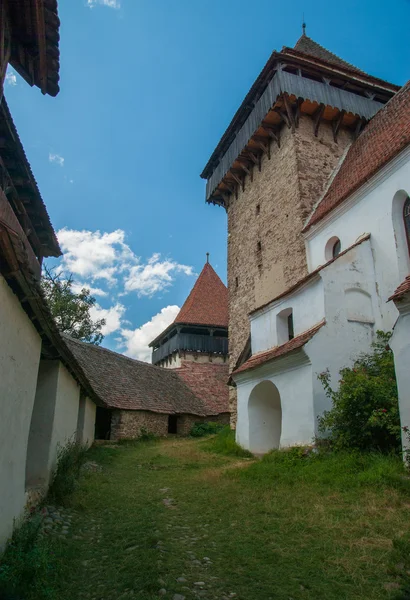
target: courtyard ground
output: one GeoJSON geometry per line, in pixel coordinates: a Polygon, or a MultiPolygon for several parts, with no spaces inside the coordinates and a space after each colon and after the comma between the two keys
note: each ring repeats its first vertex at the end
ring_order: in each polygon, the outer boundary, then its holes
{"type": "MultiPolygon", "coordinates": [[[[276,454],[263,460],[214,453],[215,440],[166,439],[160,441],[92,448],[88,457],[101,467],[85,473],[67,509],[56,516],[64,531],[47,535],[50,568],[43,594],[54,600],[184,599],[295,600],[360,600],[407,597],[400,595],[408,566],[404,557],[409,549],[410,483],[397,458],[336,455],[328,458],[299,458],[293,453],[276,454]]],[[[50,520],[50,531],[56,531],[50,520]]]]}

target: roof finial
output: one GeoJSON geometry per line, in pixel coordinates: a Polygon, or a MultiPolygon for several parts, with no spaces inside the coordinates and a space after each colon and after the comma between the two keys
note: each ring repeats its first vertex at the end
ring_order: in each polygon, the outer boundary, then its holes
{"type": "Polygon", "coordinates": [[[209,263],[209,257],[210,255],[208,251],[206,254],[207,259],[207,263],[209,263]]]}
{"type": "Polygon", "coordinates": [[[306,35],[306,24],[304,14],[303,12],[302,32],[302,35],[306,35]]]}

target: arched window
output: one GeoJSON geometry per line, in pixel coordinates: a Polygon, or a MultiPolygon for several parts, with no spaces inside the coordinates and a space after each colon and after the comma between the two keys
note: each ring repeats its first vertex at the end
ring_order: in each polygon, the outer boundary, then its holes
{"type": "Polygon", "coordinates": [[[403,211],[403,218],[404,222],[407,241],[408,247],[410,253],[410,198],[408,195],[407,197],[404,204],[403,211]]]}
{"type": "Polygon", "coordinates": [[[335,258],[340,254],[341,250],[341,243],[340,239],[336,236],[331,237],[326,244],[325,249],[325,256],[326,262],[335,258]]]}

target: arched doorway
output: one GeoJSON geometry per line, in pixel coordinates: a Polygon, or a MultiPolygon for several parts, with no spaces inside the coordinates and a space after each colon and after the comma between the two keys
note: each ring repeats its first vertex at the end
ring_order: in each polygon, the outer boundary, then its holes
{"type": "Polygon", "coordinates": [[[249,448],[251,452],[258,454],[263,454],[275,448],[279,448],[282,428],[282,413],[280,395],[276,386],[271,381],[261,381],[252,391],[249,398],[248,407],[249,433],[249,448]]]}

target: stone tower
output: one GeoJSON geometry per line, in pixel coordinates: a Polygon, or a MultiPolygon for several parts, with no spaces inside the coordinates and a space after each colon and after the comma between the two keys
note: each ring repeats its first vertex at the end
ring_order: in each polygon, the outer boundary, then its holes
{"type": "MultiPolygon", "coordinates": [[[[364,125],[397,91],[396,86],[370,76],[339,58],[303,34],[293,48],[283,47],[280,52],[274,51],[239,108],[208,162],[201,176],[207,180],[206,202],[223,206],[228,213],[228,267],[230,372],[250,353],[248,313],[285,290],[308,273],[302,229],[312,208],[319,199],[333,171],[352,140],[359,135],[364,125]]],[[[231,388],[231,412],[234,425],[236,411],[236,394],[231,388]]]]}
{"type": "Polygon", "coordinates": [[[223,364],[227,363],[228,353],[228,290],[207,260],[193,288],[173,323],[154,340],[149,346],[153,348],[152,355],[152,364],[167,368],[179,368],[184,363],[188,362],[223,364]]]}

